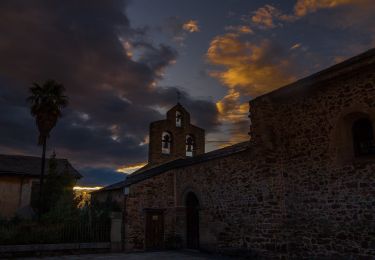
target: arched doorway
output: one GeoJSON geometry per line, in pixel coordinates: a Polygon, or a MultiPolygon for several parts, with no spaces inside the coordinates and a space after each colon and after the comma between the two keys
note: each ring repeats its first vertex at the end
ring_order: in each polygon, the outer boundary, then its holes
{"type": "Polygon", "coordinates": [[[199,247],[199,203],[198,199],[194,193],[193,192],[189,192],[186,197],[186,230],[186,234],[187,248],[196,249],[200,248],[199,247]]]}

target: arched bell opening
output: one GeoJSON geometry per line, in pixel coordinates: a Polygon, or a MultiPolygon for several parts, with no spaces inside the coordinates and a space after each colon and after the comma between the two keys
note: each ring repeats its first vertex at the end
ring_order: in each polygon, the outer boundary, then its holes
{"type": "Polygon", "coordinates": [[[171,133],[164,131],[162,134],[162,145],[161,150],[162,148],[162,154],[169,154],[171,153],[172,145],[172,137],[171,133]]]}
{"type": "Polygon", "coordinates": [[[195,146],[195,139],[193,135],[189,134],[187,134],[185,140],[185,152],[187,157],[193,157],[196,149],[195,146]]]}

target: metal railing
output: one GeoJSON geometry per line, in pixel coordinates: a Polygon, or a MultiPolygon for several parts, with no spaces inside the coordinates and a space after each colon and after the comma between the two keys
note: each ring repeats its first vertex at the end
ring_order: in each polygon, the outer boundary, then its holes
{"type": "Polygon", "coordinates": [[[71,243],[110,242],[110,223],[97,223],[93,224],[82,222],[76,222],[74,223],[48,224],[31,223],[7,224],[0,224],[0,245],[12,245],[35,244],[48,244],[71,243]]]}

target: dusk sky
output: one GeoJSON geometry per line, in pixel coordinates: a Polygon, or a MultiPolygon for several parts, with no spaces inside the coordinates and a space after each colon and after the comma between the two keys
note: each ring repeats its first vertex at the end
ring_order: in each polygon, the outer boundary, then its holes
{"type": "Polygon", "coordinates": [[[181,103],[190,111],[193,123],[206,129],[207,151],[248,139],[249,122],[247,117],[249,100],[363,52],[375,46],[375,0],[293,0],[277,1],[249,0],[193,0],[187,1],[165,0],[81,0],[54,1],[50,0],[0,0],[0,154],[40,155],[42,149],[37,146],[38,132],[26,100],[32,82],[42,82],[48,79],[53,79],[65,85],[70,102],[48,141],[48,156],[54,149],[58,157],[68,159],[83,175],[80,185],[106,185],[123,179],[126,172],[147,161],[149,123],[164,118],[165,112],[177,102],[177,90],[181,93],[181,103]]]}

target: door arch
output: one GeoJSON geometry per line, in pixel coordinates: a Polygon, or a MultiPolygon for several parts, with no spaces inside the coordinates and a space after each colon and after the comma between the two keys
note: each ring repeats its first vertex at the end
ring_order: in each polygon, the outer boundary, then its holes
{"type": "Polygon", "coordinates": [[[196,249],[200,248],[199,247],[199,202],[197,197],[193,192],[189,192],[186,197],[185,203],[186,209],[186,236],[187,248],[196,249]]]}

